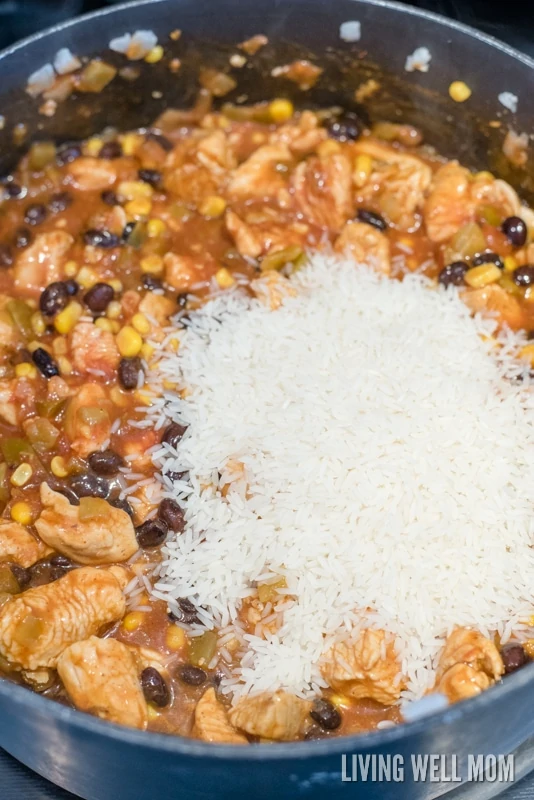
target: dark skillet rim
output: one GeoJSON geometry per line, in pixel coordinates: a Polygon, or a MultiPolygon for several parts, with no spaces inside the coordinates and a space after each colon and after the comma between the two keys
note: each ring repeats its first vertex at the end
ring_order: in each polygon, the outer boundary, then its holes
{"type": "MultiPolygon", "coordinates": [[[[418,735],[435,726],[448,726],[465,716],[474,715],[498,694],[501,698],[530,686],[534,689],[534,662],[506,678],[504,682],[488,689],[477,696],[418,720],[370,733],[304,742],[291,742],[269,747],[241,747],[233,745],[211,744],[175,736],[137,730],[117,725],[65,706],[6,680],[0,679],[0,694],[17,709],[45,714],[52,720],[69,724],[79,730],[134,746],[200,758],[210,757],[222,761],[272,761],[307,758],[377,749],[408,737],[418,735]]],[[[425,10],[386,0],[353,0],[355,10],[360,5],[401,12],[407,17],[413,16],[436,24],[445,29],[464,34],[515,59],[534,71],[534,59],[503,42],[474,28],[425,10]]],[[[0,53],[0,68],[5,60],[20,50],[49,36],[131,8],[154,7],[158,3],[167,3],[169,0],[142,0],[142,2],[126,2],[80,16],[56,25],[14,44],[0,53]]]]}

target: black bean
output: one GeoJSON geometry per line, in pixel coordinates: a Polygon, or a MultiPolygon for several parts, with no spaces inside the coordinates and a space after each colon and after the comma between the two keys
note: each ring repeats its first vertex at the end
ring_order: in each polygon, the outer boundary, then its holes
{"type": "Polygon", "coordinates": [[[15,237],[14,241],[17,248],[24,248],[30,245],[33,240],[33,236],[30,230],[26,228],[20,227],[15,233],[15,237]]]}
{"type": "Polygon", "coordinates": [[[185,526],[184,513],[178,504],[170,498],[164,498],[161,502],[158,511],[158,517],[174,532],[182,532],[185,526]]]}
{"type": "Polygon", "coordinates": [[[130,236],[135,228],[137,223],[133,222],[128,222],[125,226],[122,232],[122,241],[127,242],[130,236]]]}
{"type": "Polygon", "coordinates": [[[115,234],[107,230],[102,230],[90,229],[84,233],[84,240],[85,244],[106,249],[116,247],[120,245],[120,238],[115,234]]]}
{"type": "Polygon", "coordinates": [[[341,725],[342,719],[340,712],[335,707],[332,703],[324,699],[315,699],[310,715],[314,721],[318,723],[324,730],[335,730],[341,725]]]}
{"type": "Polygon", "coordinates": [[[0,244],[0,268],[9,268],[13,263],[13,257],[11,249],[8,244],[0,244]]]}
{"type": "Polygon", "coordinates": [[[192,686],[199,686],[205,683],[207,679],[207,675],[205,671],[199,667],[191,665],[184,665],[179,668],[178,675],[179,679],[185,683],[192,686]]]}
{"type": "Polygon", "coordinates": [[[42,223],[46,219],[47,215],[47,211],[46,207],[42,204],[37,203],[28,206],[25,211],[24,220],[27,224],[34,226],[42,223]]]}
{"type": "Polygon", "coordinates": [[[169,470],[168,471],[164,468],[161,473],[166,477],[173,483],[179,481],[189,481],[189,471],[184,471],[180,472],[169,470]]]}
{"type": "Polygon", "coordinates": [[[524,650],[523,646],[518,642],[509,642],[501,648],[501,656],[503,661],[505,674],[509,674],[523,667],[529,660],[527,655],[524,650]]]}
{"type": "Polygon", "coordinates": [[[381,231],[386,231],[388,227],[387,223],[382,216],[375,212],[368,210],[362,209],[357,210],[357,219],[361,222],[368,224],[381,231]]]}
{"type": "Polygon", "coordinates": [[[339,141],[354,141],[358,139],[362,133],[363,127],[361,120],[353,113],[348,112],[334,120],[329,124],[327,129],[330,137],[339,141]]]}
{"type": "Polygon", "coordinates": [[[166,539],[168,531],[167,525],[161,520],[155,519],[148,520],[136,528],[136,536],[140,547],[148,549],[160,546],[166,539]]]}
{"type": "Polygon", "coordinates": [[[109,500],[110,504],[114,507],[123,511],[129,515],[132,519],[134,514],[133,510],[131,506],[127,501],[122,499],[117,498],[113,500],[109,500]]]}
{"type": "Polygon", "coordinates": [[[144,273],[142,277],[142,286],[149,291],[163,290],[163,283],[160,279],[155,276],[148,273],[144,273]]]}
{"type": "Polygon", "coordinates": [[[69,482],[70,488],[78,498],[87,497],[93,497],[105,499],[108,497],[110,489],[108,481],[104,478],[88,472],[84,472],[73,476],[69,482]]]}
{"type": "Polygon", "coordinates": [[[62,146],[57,153],[56,160],[59,165],[63,166],[72,162],[82,155],[82,150],[80,145],[75,143],[69,143],[62,146]]]}
{"type": "Polygon", "coordinates": [[[121,146],[119,142],[115,141],[111,141],[105,143],[102,147],[99,153],[99,158],[111,160],[121,157],[123,155],[123,151],[121,146]]]}
{"type": "Polygon", "coordinates": [[[181,622],[185,624],[190,624],[199,623],[199,620],[196,607],[188,598],[179,598],[176,600],[178,608],[177,612],[172,610],[168,612],[169,620],[176,622],[181,622]]]}
{"type": "Polygon", "coordinates": [[[180,309],[184,309],[187,305],[188,299],[188,294],[184,293],[177,295],[177,304],[180,309]]]}
{"type": "Polygon", "coordinates": [[[13,199],[20,197],[24,193],[24,189],[18,184],[16,182],[10,181],[4,185],[4,189],[6,194],[8,198],[13,199]]]}
{"type": "Polygon", "coordinates": [[[106,190],[101,193],[101,198],[106,205],[114,206],[119,205],[119,200],[115,192],[111,190],[106,190]]]}
{"type": "Polygon", "coordinates": [[[52,580],[56,580],[64,576],[66,573],[74,568],[72,561],[64,555],[59,554],[50,558],[51,572],[52,580]]]}
{"type": "Polygon", "coordinates": [[[32,354],[32,359],[34,363],[38,368],[43,376],[47,379],[49,379],[60,374],[58,366],[47,351],[43,348],[38,347],[32,354]]]}
{"type": "Polygon", "coordinates": [[[512,274],[512,278],[517,285],[525,287],[534,284],[534,265],[524,265],[516,268],[512,274]]]}
{"type": "Polygon", "coordinates": [[[91,469],[98,475],[111,476],[116,475],[120,468],[125,465],[123,458],[117,453],[110,449],[102,451],[96,451],[90,454],[88,458],[88,463],[91,469]]]}
{"type": "Polygon", "coordinates": [[[79,284],[73,279],[68,279],[70,280],[65,281],[65,285],[67,292],[69,296],[74,296],[79,292],[80,288],[79,284]]]}
{"type": "Polygon", "coordinates": [[[17,582],[21,591],[22,591],[28,586],[30,582],[31,576],[30,570],[23,567],[15,563],[11,563],[10,566],[11,571],[17,582]]]}
{"type": "Polygon", "coordinates": [[[84,296],[84,302],[91,311],[96,312],[104,312],[109,304],[114,298],[114,289],[108,284],[99,282],[91,287],[84,296]]]}
{"type": "Polygon", "coordinates": [[[140,180],[149,184],[154,187],[156,187],[160,184],[162,177],[161,173],[157,170],[153,169],[140,169],[138,172],[138,176],[140,180]]]}
{"type": "Polygon", "coordinates": [[[525,245],[527,238],[528,230],[524,220],[517,216],[512,216],[505,219],[501,227],[502,232],[503,232],[514,247],[522,247],[525,245]]]}
{"type": "Polygon", "coordinates": [[[438,280],[444,286],[451,286],[449,285],[459,286],[464,284],[464,277],[468,269],[468,265],[462,261],[457,261],[448,265],[440,272],[438,280]]]}
{"type": "Polygon", "coordinates": [[[184,426],[177,423],[171,423],[164,431],[161,441],[170,445],[175,448],[176,448],[183,437],[187,429],[187,426],[184,426]]]}
{"type": "Polygon", "coordinates": [[[119,363],[118,372],[118,378],[122,387],[127,390],[137,389],[139,376],[143,369],[141,359],[137,357],[122,357],[119,363]]]}
{"type": "Polygon", "coordinates": [[[67,192],[53,194],[50,200],[48,206],[50,212],[55,214],[66,210],[72,203],[72,199],[71,195],[67,192]]]}
{"type": "Polygon", "coordinates": [[[474,256],[471,262],[471,266],[480,266],[480,265],[493,263],[500,269],[504,269],[504,264],[500,256],[496,253],[489,251],[485,251],[487,252],[480,253],[474,256]]]}
{"type": "Polygon", "coordinates": [[[154,132],[150,131],[146,133],[146,139],[151,140],[156,142],[167,152],[173,149],[173,145],[171,141],[161,134],[154,132]]]}
{"type": "Polygon", "coordinates": [[[33,564],[29,569],[30,575],[30,586],[33,588],[51,583],[58,578],[54,567],[50,563],[50,559],[43,559],[33,564]]]}
{"type": "Polygon", "coordinates": [[[40,311],[46,316],[54,316],[67,306],[69,299],[69,295],[65,282],[58,281],[50,284],[47,287],[41,294],[39,303],[40,311]]]}
{"type": "Polygon", "coordinates": [[[146,700],[156,706],[162,708],[168,705],[170,701],[170,691],[165,681],[160,673],[153,667],[147,667],[142,672],[140,678],[142,689],[146,700]]]}

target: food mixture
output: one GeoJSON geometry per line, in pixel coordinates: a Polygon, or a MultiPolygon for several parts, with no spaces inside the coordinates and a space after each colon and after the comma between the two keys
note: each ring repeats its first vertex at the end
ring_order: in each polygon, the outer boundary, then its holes
{"type": "Polygon", "coordinates": [[[403,705],[434,691],[451,702],[478,694],[534,657],[531,537],[534,532],[525,497],[533,472],[531,374],[534,363],[534,215],[506,182],[439,157],[409,125],[379,123],[367,131],[355,115],[335,110],[296,112],[288,99],[211,111],[205,91],[198,106],[189,112],[168,111],[153,129],[126,133],[110,131],[81,143],[36,142],[1,187],[0,226],[0,673],[48,697],[123,725],[228,744],[313,739],[376,729],[401,722],[403,705]],[[443,575],[443,595],[421,580],[428,616],[416,620],[417,558],[434,576],[443,575]],[[437,433],[427,448],[410,450],[416,431],[437,433]]]}

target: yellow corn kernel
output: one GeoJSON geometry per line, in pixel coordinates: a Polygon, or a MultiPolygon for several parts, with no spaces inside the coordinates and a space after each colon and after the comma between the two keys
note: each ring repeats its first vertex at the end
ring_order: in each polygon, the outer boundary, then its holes
{"type": "Polygon", "coordinates": [[[45,347],[43,348],[48,351],[51,349],[47,346],[45,346],[41,343],[37,341],[33,340],[28,343],[26,350],[27,349],[30,353],[32,353],[36,350],[41,347],[45,347]]]}
{"type": "Polygon", "coordinates": [[[360,188],[365,185],[372,172],[373,164],[372,158],[366,154],[362,154],[357,156],[354,163],[353,180],[356,186],[360,188]]]}
{"type": "Polygon", "coordinates": [[[57,477],[62,478],[66,477],[69,474],[66,466],[64,458],[60,456],[54,456],[52,459],[50,464],[52,473],[57,477]]]}
{"type": "Polygon", "coordinates": [[[141,313],[136,313],[132,318],[131,323],[133,327],[136,331],[142,335],[148,334],[151,330],[151,325],[145,315],[141,313]]]}
{"type": "Polygon", "coordinates": [[[66,355],[67,351],[67,343],[64,337],[59,336],[54,339],[52,343],[52,349],[55,356],[66,355]]]}
{"type": "Polygon", "coordinates": [[[152,722],[156,720],[160,717],[160,713],[157,710],[152,704],[148,703],[147,706],[147,716],[148,722],[152,722]]]}
{"type": "Polygon", "coordinates": [[[519,352],[519,357],[530,361],[531,366],[534,366],[534,344],[530,344],[523,347],[519,352]]]}
{"type": "Polygon", "coordinates": [[[165,390],[172,391],[176,389],[177,385],[175,382],[168,380],[164,380],[163,383],[163,387],[165,390]]]}
{"type": "Polygon", "coordinates": [[[148,219],[146,231],[149,238],[156,238],[163,235],[166,231],[166,227],[165,223],[161,219],[153,218],[149,220],[148,219]]]}
{"type": "Polygon", "coordinates": [[[142,181],[124,181],[119,184],[118,189],[118,194],[127,201],[142,199],[151,198],[153,194],[153,189],[151,185],[142,181]]]}
{"type": "Polygon", "coordinates": [[[77,262],[73,260],[66,261],[64,268],[64,273],[66,277],[70,278],[74,277],[77,273],[79,268],[77,262]]]}
{"type": "Polygon", "coordinates": [[[122,314],[122,308],[121,304],[117,301],[111,301],[108,305],[106,311],[106,315],[108,319],[113,320],[117,319],[122,314]]]}
{"type": "Polygon", "coordinates": [[[341,145],[336,141],[330,139],[323,142],[321,142],[317,148],[317,153],[319,157],[324,158],[334,154],[339,153],[341,149],[341,145]]]}
{"type": "Polygon", "coordinates": [[[27,377],[28,378],[34,378],[38,375],[36,367],[32,364],[28,362],[24,362],[19,364],[15,368],[15,374],[17,378],[27,377]]]}
{"type": "Polygon", "coordinates": [[[269,114],[273,122],[278,123],[282,123],[287,121],[294,115],[294,107],[292,102],[288,99],[278,98],[271,102],[268,107],[269,114]]]}
{"type": "Polygon", "coordinates": [[[125,210],[128,215],[135,218],[148,216],[152,208],[152,202],[147,198],[140,197],[139,198],[128,201],[124,207],[125,210]]]}
{"type": "Polygon", "coordinates": [[[71,362],[64,356],[59,356],[57,360],[58,365],[61,375],[69,375],[73,373],[73,368],[71,362]]]}
{"type": "Polygon", "coordinates": [[[116,336],[117,346],[121,355],[124,357],[134,357],[139,354],[143,343],[141,336],[133,327],[127,325],[122,328],[121,329],[116,336]]]}
{"type": "Polygon", "coordinates": [[[510,273],[503,272],[498,284],[509,293],[517,297],[521,297],[523,293],[521,289],[514,281],[510,273]]]}
{"type": "Polygon", "coordinates": [[[33,473],[33,469],[29,463],[21,463],[15,470],[12,475],[10,479],[11,484],[17,487],[21,487],[25,485],[30,479],[33,473]]]}
{"type": "Polygon", "coordinates": [[[111,331],[113,334],[117,334],[120,330],[121,327],[119,322],[116,320],[111,320],[111,331]]]}
{"type": "Polygon", "coordinates": [[[156,254],[151,254],[141,259],[140,264],[141,270],[143,273],[156,274],[160,274],[163,272],[164,266],[163,258],[156,254]]]}
{"type": "Polygon", "coordinates": [[[501,270],[494,264],[482,264],[482,265],[471,268],[466,273],[464,277],[465,282],[472,288],[481,288],[497,281],[501,278],[501,270]]]}
{"type": "Polygon", "coordinates": [[[472,90],[462,81],[454,81],[449,87],[449,95],[455,102],[462,103],[468,100],[472,94],[472,90]]]}
{"type": "Polygon", "coordinates": [[[167,347],[173,352],[177,352],[179,348],[180,341],[178,338],[174,338],[169,341],[167,347]]]}
{"type": "Polygon", "coordinates": [[[43,335],[46,329],[46,324],[44,318],[40,312],[35,312],[31,318],[31,325],[34,333],[38,336],[43,335]]]}
{"type": "Polygon", "coordinates": [[[225,289],[232,287],[236,282],[232,275],[226,267],[221,267],[215,274],[215,278],[220,288],[225,289]]]}
{"type": "Polygon", "coordinates": [[[178,650],[185,645],[185,633],[183,629],[176,625],[170,625],[167,630],[166,637],[166,644],[169,650],[178,650]]]}
{"type": "Polygon", "coordinates": [[[474,178],[475,180],[485,182],[492,181],[495,179],[493,174],[486,170],[475,173],[474,178]]]}
{"type": "Polygon", "coordinates": [[[534,639],[528,639],[521,644],[523,644],[523,648],[525,652],[530,659],[534,659],[534,639]]]}
{"type": "Polygon", "coordinates": [[[120,294],[123,290],[123,286],[122,282],[118,279],[112,279],[106,282],[113,288],[113,289],[116,294],[120,294]]]}
{"type": "Polygon", "coordinates": [[[10,513],[12,520],[22,525],[28,525],[32,522],[33,516],[31,508],[28,503],[24,502],[16,502],[12,507],[10,513]]]}
{"type": "Polygon", "coordinates": [[[338,694],[333,694],[329,696],[330,703],[337,707],[341,706],[342,707],[349,707],[353,704],[350,698],[344,695],[338,694]]]}
{"type": "Polygon", "coordinates": [[[83,308],[77,301],[71,301],[56,317],[54,321],[54,326],[57,332],[64,335],[69,333],[76,324],[83,313],[83,308]]]}
{"type": "Polygon", "coordinates": [[[513,272],[517,268],[518,264],[517,259],[513,256],[508,256],[503,259],[504,267],[505,272],[513,272]]]}
{"type": "Polygon", "coordinates": [[[221,216],[224,212],[226,208],[226,201],[221,197],[216,195],[212,195],[205,198],[199,206],[199,212],[204,216],[210,218],[215,218],[221,216]]]}
{"type": "Polygon", "coordinates": [[[164,54],[163,46],[159,45],[155,45],[149,52],[145,57],[144,60],[146,63],[153,64],[159,62],[162,58],[164,54]]]}
{"type": "Polygon", "coordinates": [[[88,289],[95,285],[98,281],[98,277],[94,271],[87,266],[83,266],[78,272],[75,277],[77,283],[83,288],[88,289]]]}
{"type": "Polygon", "coordinates": [[[129,401],[129,396],[118,387],[113,387],[110,392],[110,398],[114,404],[119,407],[124,407],[128,405],[129,401]]]}
{"type": "Polygon", "coordinates": [[[132,632],[136,630],[140,627],[143,622],[145,616],[144,613],[139,611],[137,612],[134,611],[127,614],[124,618],[122,622],[122,626],[124,630],[128,632],[132,632]]]}
{"type": "Polygon", "coordinates": [[[92,137],[85,143],[85,153],[89,156],[95,157],[99,155],[104,143],[100,137],[92,137]]]}
{"type": "Polygon", "coordinates": [[[134,392],[134,396],[137,402],[138,402],[145,406],[149,407],[153,404],[153,399],[151,394],[145,391],[141,390],[137,390],[134,392]]]}
{"type": "Polygon", "coordinates": [[[148,362],[152,357],[154,353],[154,347],[148,343],[144,343],[141,349],[140,353],[143,358],[148,362]]]}
{"type": "Polygon", "coordinates": [[[94,325],[99,329],[107,331],[112,332],[112,325],[111,320],[104,317],[100,317],[94,321],[94,325]]]}
{"type": "Polygon", "coordinates": [[[143,141],[143,139],[140,134],[130,133],[118,138],[122,146],[123,154],[126,156],[133,156],[137,151],[143,141]]]}

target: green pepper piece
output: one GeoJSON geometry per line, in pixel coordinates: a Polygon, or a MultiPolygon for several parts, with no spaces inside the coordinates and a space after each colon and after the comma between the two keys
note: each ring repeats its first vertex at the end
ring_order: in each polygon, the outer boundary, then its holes
{"type": "Polygon", "coordinates": [[[190,663],[196,666],[207,666],[210,662],[215,654],[217,643],[217,635],[215,631],[207,631],[200,636],[191,638],[189,646],[189,659],[190,663]]]}
{"type": "Polygon", "coordinates": [[[33,330],[31,324],[31,318],[34,312],[32,308],[25,302],[19,299],[12,299],[7,303],[6,307],[19,331],[27,338],[31,337],[33,334],[33,330]]]}
{"type": "Polygon", "coordinates": [[[16,466],[24,459],[30,457],[35,454],[33,449],[28,441],[25,439],[17,437],[8,437],[0,441],[0,449],[8,466],[16,466]]]}

